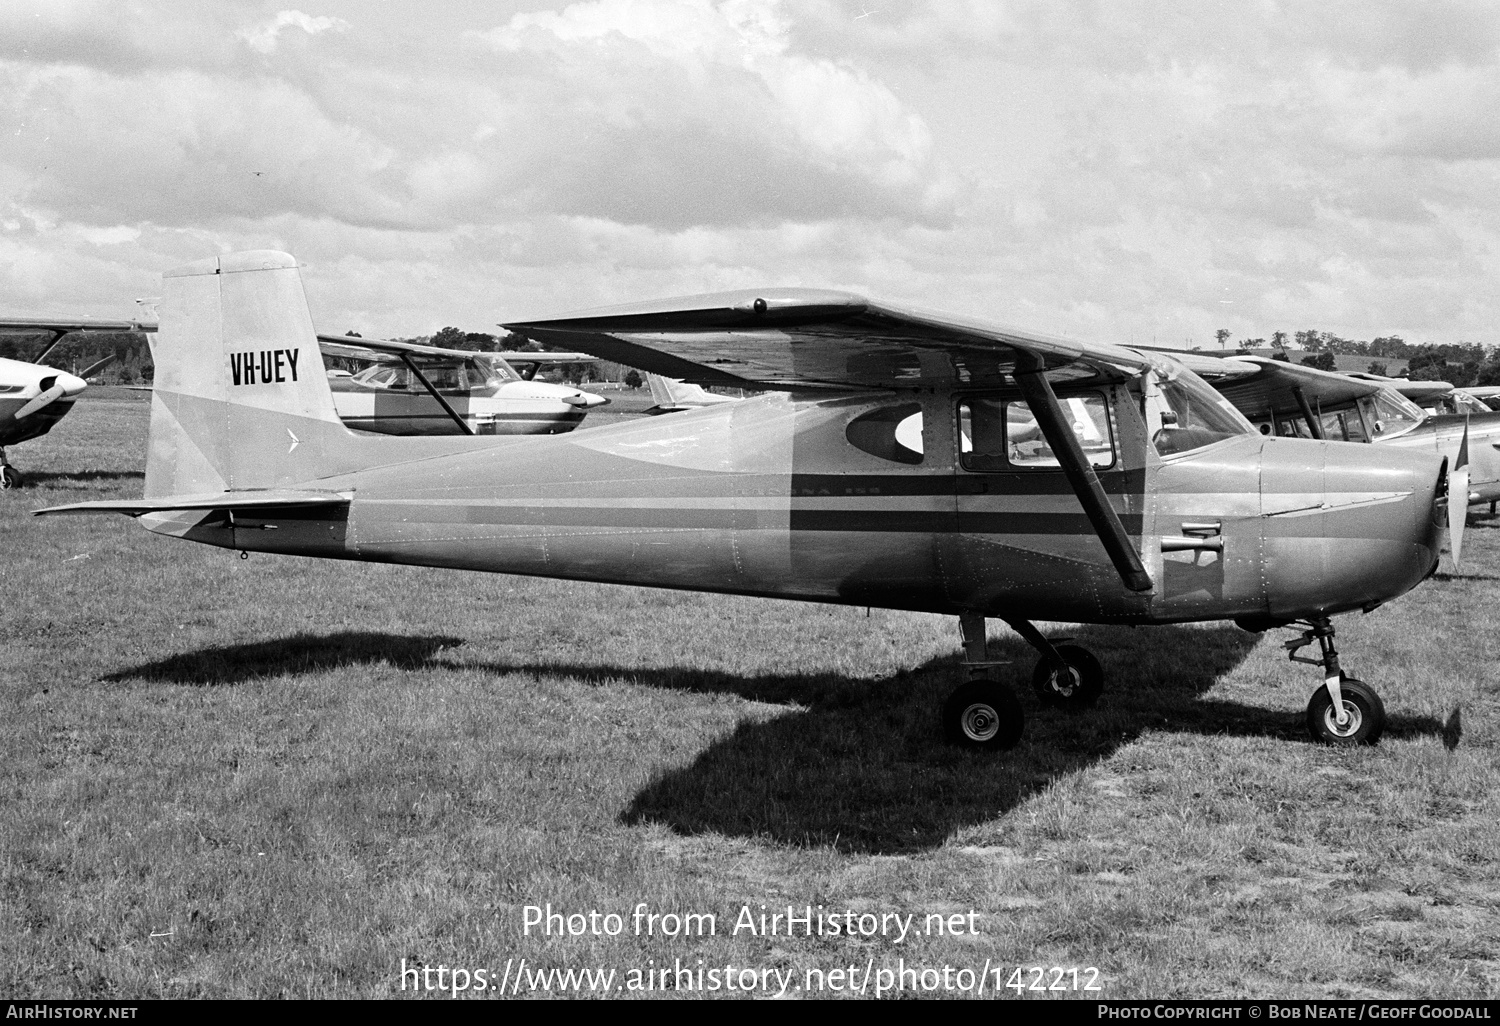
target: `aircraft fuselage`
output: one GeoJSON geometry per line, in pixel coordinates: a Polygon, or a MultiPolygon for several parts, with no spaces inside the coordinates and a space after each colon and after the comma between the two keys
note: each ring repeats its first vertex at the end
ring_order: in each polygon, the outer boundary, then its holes
{"type": "Polygon", "coordinates": [[[1434,567],[1442,530],[1433,513],[1441,460],[1378,448],[1242,435],[1178,456],[1159,458],[1147,442],[1137,393],[1117,384],[1090,390],[1110,402],[1116,459],[1098,476],[1156,584],[1145,594],[1126,590],[1059,470],[969,470],[953,392],[798,399],[784,393],[556,437],[514,439],[308,482],[307,486],[350,496],[349,505],[331,517],[327,510],[152,514],[142,519],[153,530],[231,548],[823,601],[948,613],[970,611],[1047,620],[1142,623],[1234,618],[1257,624],[1374,605],[1409,590],[1434,567]],[[897,463],[850,425],[877,423],[893,407],[897,416],[921,409],[922,452],[897,463]]]}

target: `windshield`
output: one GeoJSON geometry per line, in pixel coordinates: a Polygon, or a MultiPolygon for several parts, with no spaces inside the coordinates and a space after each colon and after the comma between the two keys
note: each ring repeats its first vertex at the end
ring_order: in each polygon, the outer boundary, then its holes
{"type": "Polygon", "coordinates": [[[1373,396],[1361,400],[1361,405],[1365,406],[1366,417],[1370,424],[1374,440],[1381,440],[1403,434],[1415,427],[1427,417],[1424,411],[1414,403],[1391,388],[1383,388],[1373,396]]]}
{"type": "Polygon", "coordinates": [[[1158,391],[1153,394],[1148,390],[1146,413],[1153,443],[1159,455],[1168,456],[1193,450],[1237,435],[1254,434],[1255,429],[1232,404],[1194,374],[1184,373],[1170,380],[1157,380],[1158,391]]]}
{"type": "Polygon", "coordinates": [[[1450,395],[1456,412],[1464,414],[1488,413],[1492,411],[1478,399],[1464,392],[1456,390],[1450,395]]]}

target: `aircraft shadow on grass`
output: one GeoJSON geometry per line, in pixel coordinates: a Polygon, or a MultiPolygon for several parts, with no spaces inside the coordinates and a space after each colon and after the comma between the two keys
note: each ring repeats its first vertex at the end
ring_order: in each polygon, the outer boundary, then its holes
{"type": "Polygon", "coordinates": [[[402,669],[417,669],[437,665],[436,655],[444,649],[463,645],[464,639],[446,636],[409,636],[354,631],[320,635],[302,634],[268,641],[203,649],[176,655],[104,676],[103,680],[114,682],[146,680],[200,685],[233,684],[256,678],[322,671],[343,666],[384,663],[402,669]]]}
{"type": "MultiPolygon", "coordinates": [[[[875,854],[928,850],[942,845],[956,830],[993,820],[1063,777],[1107,758],[1148,731],[1267,737],[1308,744],[1301,701],[1290,711],[1203,698],[1215,682],[1241,664],[1258,639],[1227,624],[1205,628],[1157,627],[1147,630],[1102,626],[1078,628],[1072,637],[1100,657],[1106,672],[1106,693],[1095,708],[1076,714],[1040,708],[1028,685],[1036,654],[1018,638],[991,639],[991,658],[1013,660],[999,675],[1017,686],[1028,718],[1025,740],[1009,753],[977,754],[951,747],[941,740],[938,710],[962,674],[956,654],[882,680],[857,680],[833,674],[747,675],[699,669],[544,663],[461,664],[464,669],[639,686],[707,694],[726,694],[786,707],[782,714],[747,720],[706,746],[690,764],[666,771],[639,792],[619,817],[625,824],[660,823],[683,835],[715,833],[875,854]]],[[[210,685],[382,662],[405,670],[458,665],[441,654],[464,640],[446,636],[403,636],[372,631],[299,636],[185,653],[111,674],[106,681],[151,680],[210,685]]],[[[1462,730],[1456,715],[1447,723],[1395,714],[1388,718],[1386,736],[1433,735],[1452,747],[1462,730]]]]}
{"type": "MultiPolygon", "coordinates": [[[[1210,686],[1241,663],[1258,641],[1254,636],[1225,625],[1205,629],[1081,627],[1072,636],[1098,656],[1106,669],[1106,693],[1095,708],[1077,714],[1041,708],[1028,687],[1036,655],[1021,639],[991,639],[991,658],[1015,661],[1000,676],[1017,685],[1027,716],[1027,734],[1016,750],[981,755],[950,747],[940,737],[939,709],[961,674],[957,657],[944,657],[884,680],[860,681],[828,675],[750,677],[709,671],[588,666],[495,666],[495,671],[574,676],[591,683],[627,681],[637,685],[736,695],[761,702],[796,704],[796,712],[744,724],[711,744],[689,765],[667,771],[640,792],[620,817],[625,824],[661,823],[684,835],[705,833],[770,838],[782,843],[881,854],[924,850],[940,846],[954,832],[1008,812],[1058,779],[1108,757],[1147,731],[1262,737],[1309,743],[1301,700],[1293,712],[1203,698],[1210,686]]],[[[1426,734],[1444,737],[1453,730],[1431,718],[1389,716],[1386,736],[1426,734]]]]}

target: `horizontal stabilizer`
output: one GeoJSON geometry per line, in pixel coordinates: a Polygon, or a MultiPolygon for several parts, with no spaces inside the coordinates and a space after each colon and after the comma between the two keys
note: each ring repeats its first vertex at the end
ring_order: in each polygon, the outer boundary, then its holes
{"type": "Polygon", "coordinates": [[[199,510],[241,511],[343,505],[351,500],[346,496],[333,492],[294,490],[267,490],[263,491],[174,496],[136,500],[107,500],[79,503],[37,510],[33,515],[62,514],[116,513],[137,517],[151,513],[199,510]]]}

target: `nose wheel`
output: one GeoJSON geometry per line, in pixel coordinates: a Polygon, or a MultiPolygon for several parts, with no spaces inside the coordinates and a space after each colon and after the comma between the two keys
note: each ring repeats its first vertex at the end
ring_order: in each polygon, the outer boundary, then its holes
{"type": "Polygon", "coordinates": [[[1377,692],[1362,681],[1342,674],[1334,644],[1334,629],[1327,617],[1306,622],[1309,629],[1299,639],[1285,643],[1289,659],[1322,667],[1326,682],[1311,695],[1306,714],[1307,727],[1313,740],[1339,746],[1374,745],[1384,731],[1386,716],[1383,704],[1377,692]],[[1315,642],[1320,645],[1321,658],[1301,657],[1297,652],[1315,642]]]}
{"type": "Polygon", "coordinates": [[[4,451],[0,448],[0,490],[7,490],[19,487],[23,479],[13,466],[6,462],[4,451]]]}
{"type": "Polygon", "coordinates": [[[1344,676],[1340,682],[1340,701],[1344,714],[1341,722],[1332,696],[1326,686],[1315,691],[1309,702],[1306,715],[1308,728],[1314,739],[1336,745],[1371,745],[1377,742],[1383,730],[1385,719],[1383,704],[1377,693],[1362,681],[1344,676]]]}

